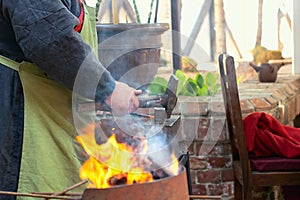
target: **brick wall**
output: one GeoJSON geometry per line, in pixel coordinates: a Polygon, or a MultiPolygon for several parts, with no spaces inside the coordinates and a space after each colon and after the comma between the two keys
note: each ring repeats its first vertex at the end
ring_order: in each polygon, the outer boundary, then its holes
{"type": "MultiPolygon", "coordinates": [[[[226,125],[224,109],[221,93],[213,97],[179,97],[179,101],[174,111],[174,114],[181,114],[181,123],[179,135],[180,141],[185,144],[191,154],[190,159],[190,170],[192,182],[193,195],[221,195],[225,199],[234,199],[234,192],[232,166],[232,162],[228,134],[226,130],[226,125]]],[[[278,119],[281,123],[286,124],[293,125],[293,121],[300,112],[300,76],[293,76],[287,73],[279,74],[279,76],[276,83],[259,83],[257,79],[249,80],[239,85],[239,89],[242,112],[244,116],[252,112],[262,111],[269,113],[278,119]]],[[[266,191],[266,189],[258,189],[257,192],[266,191]]],[[[256,195],[259,200],[262,195],[256,195]]]]}

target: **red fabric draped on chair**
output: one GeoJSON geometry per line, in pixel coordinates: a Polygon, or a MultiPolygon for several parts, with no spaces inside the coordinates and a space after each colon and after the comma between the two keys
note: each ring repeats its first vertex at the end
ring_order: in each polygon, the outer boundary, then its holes
{"type": "Polygon", "coordinates": [[[262,157],[279,156],[287,158],[300,158],[300,129],[294,127],[283,125],[275,118],[267,113],[261,112],[255,112],[245,117],[243,121],[244,122],[244,126],[248,151],[250,153],[250,157],[255,157],[253,158],[262,157]]]}

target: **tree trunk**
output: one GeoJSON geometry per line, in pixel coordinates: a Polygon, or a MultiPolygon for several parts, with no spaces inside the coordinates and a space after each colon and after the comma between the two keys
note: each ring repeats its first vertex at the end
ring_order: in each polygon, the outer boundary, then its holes
{"type": "Polygon", "coordinates": [[[223,5],[223,0],[214,0],[215,17],[215,21],[216,45],[216,54],[215,58],[219,57],[217,55],[222,53],[226,53],[227,49],[226,48],[226,44],[225,19],[223,5]]]}
{"type": "Polygon", "coordinates": [[[263,7],[263,0],[259,0],[258,9],[258,24],[257,31],[256,42],[255,47],[260,46],[261,46],[262,32],[262,23],[263,7]]]}

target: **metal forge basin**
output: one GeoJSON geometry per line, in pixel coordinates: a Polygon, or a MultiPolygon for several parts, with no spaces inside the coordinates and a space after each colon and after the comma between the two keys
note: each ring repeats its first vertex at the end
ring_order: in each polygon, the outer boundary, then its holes
{"type": "Polygon", "coordinates": [[[186,171],[183,166],[181,171],[178,175],[151,181],[153,182],[142,183],[130,185],[126,185],[116,186],[110,188],[100,189],[85,189],[84,194],[83,192],[82,200],[129,200],[133,199],[142,200],[160,200],[158,199],[171,200],[177,199],[182,200],[188,200],[189,198],[186,171]]]}

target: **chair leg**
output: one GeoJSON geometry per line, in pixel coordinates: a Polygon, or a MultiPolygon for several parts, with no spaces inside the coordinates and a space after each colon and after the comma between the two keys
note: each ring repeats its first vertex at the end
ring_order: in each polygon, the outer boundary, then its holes
{"type": "Polygon", "coordinates": [[[251,184],[250,186],[250,183],[243,183],[243,185],[241,184],[239,180],[235,177],[234,180],[234,192],[235,200],[252,200],[252,192],[253,188],[251,184]]]}
{"type": "Polygon", "coordinates": [[[234,183],[234,190],[235,200],[242,200],[243,198],[242,199],[243,195],[243,188],[239,181],[235,178],[234,183]]]}
{"type": "Polygon", "coordinates": [[[242,199],[247,200],[252,200],[253,192],[253,186],[249,183],[246,184],[248,185],[244,184],[243,189],[243,194],[244,198],[242,199]]]}
{"type": "Polygon", "coordinates": [[[243,199],[248,200],[252,200],[253,188],[251,187],[246,187],[248,188],[244,188],[244,193],[245,197],[244,195],[245,198],[243,199]]]}

